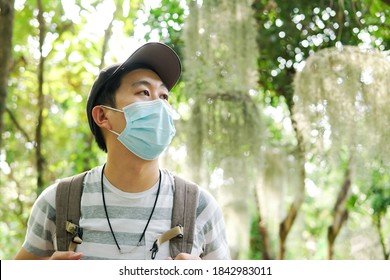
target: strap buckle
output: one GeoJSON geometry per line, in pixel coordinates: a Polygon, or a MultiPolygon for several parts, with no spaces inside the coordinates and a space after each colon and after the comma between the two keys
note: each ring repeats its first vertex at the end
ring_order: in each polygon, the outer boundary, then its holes
{"type": "Polygon", "coordinates": [[[80,244],[82,243],[83,229],[79,226],[68,221],[66,221],[66,231],[70,233],[72,236],[72,242],[77,243],[75,244],[80,244]]]}
{"type": "Polygon", "coordinates": [[[159,249],[159,246],[165,242],[170,240],[176,237],[181,238],[183,238],[183,227],[180,225],[177,226],[169,230],[162,234],[155,240],[151,249],[149,250],[152,252],[151,259],[155,259],[155,257],[159,249]]]}

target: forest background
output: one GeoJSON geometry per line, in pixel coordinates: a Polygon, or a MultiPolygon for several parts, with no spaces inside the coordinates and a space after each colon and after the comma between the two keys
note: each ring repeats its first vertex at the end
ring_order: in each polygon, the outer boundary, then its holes
{"type": "Polygon", "coordinates": [[[110,63],[124,60],[135,48],[148,41],[161,41],[174,48],[183,60],[183,74],[169,99],[181,118],[176,121],[177,133],[171,146],[161,158],[162,165],[193,180],[213,194],[223,209],[233,259],[390,259],[390,180],[389,176],[390,92],[390,0],[339,0],[323,1],[301,0],[196,0],[151,1],[133,0],[0,0],[0,259],[11,259],[22,244],[32,203],[43,190],[58,179],[78,173],[104,163],[104,153],[99,151],[88,128],[85,107],[87,95],[99,69],[110,63]]]}

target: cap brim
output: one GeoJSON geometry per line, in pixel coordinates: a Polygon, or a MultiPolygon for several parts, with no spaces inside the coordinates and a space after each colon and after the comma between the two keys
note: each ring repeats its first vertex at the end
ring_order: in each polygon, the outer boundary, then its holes
{"type": "Polygon", "coordinates": [[[127,68],[131,68],[132,65],[139,64],[147,66],[157,73],[167,88],[171,90],[176,83],[180,77],[181,73],[181,65],[180,60],[176,53],[168,46],[161,43],[154,42],[152,43],[148,43],[144,45],[138,49],[123,63],[115,70],[111,76],[115,76],[122,71],[127,68]]]}

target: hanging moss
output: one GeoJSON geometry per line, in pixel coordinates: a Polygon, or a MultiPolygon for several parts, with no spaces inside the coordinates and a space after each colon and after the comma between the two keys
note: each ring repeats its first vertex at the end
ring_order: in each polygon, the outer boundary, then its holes
{"type": "Polygon", "coordinates": [[[388,142],[390,121],[389,107],[390,103],[389,93],[390,83],[389,77],[390,69],[390,57],[387,53],[371,50],[364,50],[358,47],[346,46],[341,48],[331,48],[320,51],[309,57],[303,70],[296,75],[294,83],[295,99],[296,104],[295,108],[297,117],[299,118],[300,128],[304,133],[308,145],[314,144],[323,151],[328,149],[335,154],[339,153],[340,149],[344,146],[348,147],[352,154],[367,152],[374,156],[389,158],[390,147],[388,142]]]}
{"type": "Polygon", "coordinates": [[[261,114],[258,106],[249,93],[254,91],[257,87],[257,59],[258,51],[255,39],[256,32],[251,7],[251,1],[213,0],[215,1],[205,1],[201,4],[194,0],[189,3],[190,12],[185,27],[184,72],[184,79],[186,83],[185,91],[192,104],[191,116],[188,122],[188,154],[195,180],[201,184],[208,182],[214,170],[223,169],[223,184],[215,192],[227,218],[226,222],[233,258],[239,258],[240,254],[249,250],[249,232],[251,220],[251,200],[254,200],[252,193],[262,137],[261,114]],[[236,229],[239,222],[240,228],[236,229]]]}
{"type": "Polygon", "coordinates": [[[190,1],[190,13],[185,29],[186,46],[184,60],[186,87],[186,92],[194,101],[189,129],[191,134],[190,145],[191,157],[196,165],[200,166],[203,160],[207,160],[212,166],[216,166],[226,155],[241,158],[256,154],[259,144],[261,132],[259,109],[249,95],[249,91],[257,87],[257,73],[256,68],[257,50],[254,36],[255,30],[249,1],[242,2],[222,1],[204,1],[201,6],[195,1],[190,1]]]}

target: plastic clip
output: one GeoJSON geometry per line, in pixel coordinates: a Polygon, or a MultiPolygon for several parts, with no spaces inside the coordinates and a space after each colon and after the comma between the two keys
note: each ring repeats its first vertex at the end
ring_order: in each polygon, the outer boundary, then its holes
{"type": "Polygon", "coordinates": [[[75,243],[80,244],[82,243],[83,229],[81,227],[77,226],[74,233],[72,237],[72,241],[75,243]]]}
{"type": "Polygon", "coordinates": [[[182,234],[183,230],[183,226],[180,224],[177,225],[180,229],[181,234],[180,232],[176,237],[179,238],[183,238],[183,232],[182,234]]]}
{"type": "Polygon", "coordinates": [[[158,251],[158,246],[157,241],[159,240],[155,240],[155,242],[153,244],[152,248],[149,250],[152,252],[151,257],[152,260],[154,260],[158,251]]]}
{"type": "Polygon", "coordinates": [[[82,243],[83,229],[79,226],[68,221],[66,223],[66,231],[70,233],[72,236],[72,242],[77,243],[75,244],[80,244],[82,243]]]}

